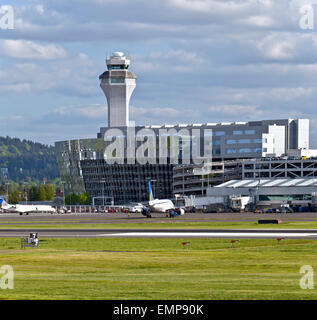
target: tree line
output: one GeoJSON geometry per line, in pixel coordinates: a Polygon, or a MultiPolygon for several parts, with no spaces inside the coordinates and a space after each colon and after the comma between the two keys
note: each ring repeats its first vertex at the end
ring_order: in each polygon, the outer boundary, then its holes
{"type": "MultiPolygon", "coordinates": [[[[54,184],[44,184],[28,186],[19,184],[11,181],[8,185],[0,185],[0,193],[3,197],[9,195],[8,202],[11,204],[16,204],[20,202],[33,201],[53,201],[56,191],[61,192],[60,188],[59,188],[54,184]]],[[[65,197],[65,205],[89,205],[92,203],[92,199],[90,195],[86,192],[85,192],[78,195],[74,193],[70,194],[65,197]]]]}
{"type": "Polygon", "coordinates": [[[86,192],[85,192],[78,195],[74,193],[70,194],[65,197],[65,204],[68,205],[89,205],[92,203],[92,199],[90,195],[86,192]]]}
{"type": "Polygon", "coordinates": [[[5,181],[10,180],[17,182],[24,182],[22,181],[34,182],[38,184],[44,180],[49,181],[53,180],[59,177],[59,172],[56,149],[54,146],[50,146],[35,142],[26,140],[21,140],[17,138],[4,137],[0,137],[0,182],[4,183],[5,181]]]}
{"type": "Polygon", "coordinates": [[[30,186],[20,185],[11,181],[9,185],[1,185],[0,189],[0,193],[4,196],[8,195],[8,202],[11,204],[16,204],[22,201],[52,201],[55,195],[55,188],[56,188],[54,184],[42,184],[38,186],[30,186]]]}

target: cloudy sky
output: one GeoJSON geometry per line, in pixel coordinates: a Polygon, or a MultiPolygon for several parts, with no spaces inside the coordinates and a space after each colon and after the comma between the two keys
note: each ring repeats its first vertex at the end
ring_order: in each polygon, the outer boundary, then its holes
{"type": "Polygon", "coordinates": [[[137,124],[163,124],[238,121],[287,118],[311,118],[311,146],[317,149],[317,1],[293,0],[75,0],[3,0],[0,5],[11,5],[14,9],[14,30],[0,30],[0,93],[1,119],[0,134],[29,139],[49,144],[63,139],[95,137],[99,127],[107,125],[107,108],[105,96],[99,86],[98,76],[105,71],[106,52],[122,51],[131,57],[131,69],[137,76],[137,86],[130,101],[131,109],[130,120],[135,120],[137,124]],[[301,8],[304,4],[312,4],[315,10],[316,22],[313,29],[305,30],[300,28],[301,8]]]}

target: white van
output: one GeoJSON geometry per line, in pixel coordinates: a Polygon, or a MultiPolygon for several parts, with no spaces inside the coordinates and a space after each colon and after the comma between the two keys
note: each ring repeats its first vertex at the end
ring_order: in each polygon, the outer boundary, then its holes
{"type": "Polygon", "coordinates": [[[144,207],[142,204],[138,204],[133,206],[132,205],[129,209],[129,212],[132,213],[142,213],[142,211],[144,207]]]}

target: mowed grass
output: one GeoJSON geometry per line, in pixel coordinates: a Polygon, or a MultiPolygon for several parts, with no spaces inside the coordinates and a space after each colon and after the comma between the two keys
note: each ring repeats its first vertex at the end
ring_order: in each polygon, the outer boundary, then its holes
{"type": "Polygon", "coordinates": [[[0,290],[0,299],[69,299],[74,300],[85,299],[123,299],[164,299],[202,299],[206,300],[215,299],[275,299],[317,299],[317,290],[301,290],[299,284],[301,276],[300,269],[302,265],[310,265],[317,270],[317,242],[313,240],[285,240],[279,243],[274,239],[241,239],[239,247],[232,248],[230,239],[121,239],[117,238],[105,239],[40,239],[40,248],[31,248],[21,249],[19,239],[7,238],[0,240],[0,265],[11,265],[14,270],[14,290],[0,290]],[[181,244],[186,240],[191,244],[186,248],[181,244]]]}
{"type": "Polygon", "coordinates": [[[41,223],[35,221],[16,223],[0,221],[0,231],[3,229],[317,229],[317,221],[284,221],[282,220],[280,224],[259,224],[257,220],[255,221],[202,221],[195,222],[173,219],[169,219],[157,221],[154,219],[150,219],[145,222],[138,222],[128,223],[129,221],[121,223],[115,223],[111,222],[105,223],[93,223],[80,221],[80,222],[73,221],[56,223],[56,221],[41,223]]]}

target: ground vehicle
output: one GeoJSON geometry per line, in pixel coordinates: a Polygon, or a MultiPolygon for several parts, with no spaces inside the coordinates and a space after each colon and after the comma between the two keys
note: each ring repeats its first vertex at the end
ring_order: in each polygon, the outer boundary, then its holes
{"type": "Polygon", "coordinates": [[[63,207],[62,207],[58,209],[57,208],[57,213],[63,214],[70,213],[71,213],[71,211],[69,208],[68,210],[66,206],[65,206],[63,207]]]}
{"type": "Polygon", "coordinates": [[[138,204],[133,206],[132,205],[129,209],[129,212],[132,213],[142,213],[142,211],[144,207],[142,204],[138,204]]]}

